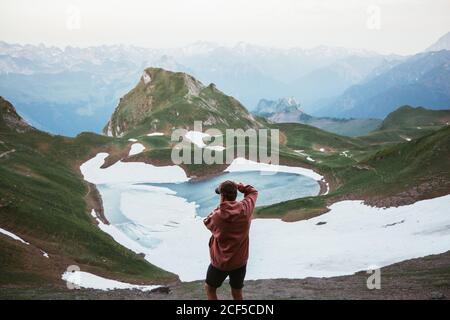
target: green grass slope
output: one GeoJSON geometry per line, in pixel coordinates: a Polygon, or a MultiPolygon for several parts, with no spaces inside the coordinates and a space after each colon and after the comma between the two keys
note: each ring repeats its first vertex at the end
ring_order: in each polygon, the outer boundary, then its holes
{"type": "Polygon", "coordinates": [[[439,130],[414,140],[389,146],[380,150],[354,165],[347,167],[335,172],[337,179],[342,181],[342,185],[336,190],[336,194],[345,195],[351,197],[369,198],[369,202],[386,206],[410,203],[418,200],[446,194],[450,191],[450,127],[446,126],[439,130]]]}
{"type": "Polygon", "coordinates": [[[419,200],[448,194],[450,190],[450,126],[436,127],[418,131],[417,138],[407,141],[403,139],[396,143],[394,138],[389,138],[389,134],[398,134],[398,129],[393,133],[390,128],[379,132],[379,137],[384,136],[388,141],[373,144],[366,136],[354,138],[339,136],[308,126],[297,124],[278,124],[272,126],[280,129],[285,139],[281,150],[288,153],[293,157],[304,157],[308,155],[315,160],[309,164],[324,175],[331,186],[331,192],[326,195],[292,200],[256,209],[256,216],[263,217],[280,217],[287,221],[306,219],[319,215],[327,211],[326,206],[334,202],[344,199],[359,199],[378,206],[395,206],[412,203],[419,200]],[[302,150],[301,154],[293,150],[302,150]]]}
{"type": "Polygon", "coordinates": [[[82,134],[74,139],[50,135],[27,126],[7,101],[0,98],[0,227],[16,234],[31,244],[27,246],[0,234],[0,285],[13,285],[22,283],[32,279],[31,283],[64,285],[59,279],[62,273],[69,265],[78,265],[84,270],[108,277],[139,283],[147,283],[174,280],[175,276],[152,265],[139,256],[115,242],[111,237],[100,230],[89,213],[88,201],[92,201],[92,191],[79,172],[79,165],[98,151],[112,151],[125,148],[126,142],[92,134],[82,134]],[[41,250],[48,252],[50,259],[43,257],[41,250]]]}
{"type": "Polygon", "coordinates": [[[193,128],[194,121],[203,121],[204,128],[212,127],[220,129],[233,128],[239,128],[246,129],[261,126],[236,99],[223,93],[212,84],[206,86],[191,76],[180,72],[172,72],[157,68],[147,68],[137,85],[121,99],[109,122],[104,129],[104,133],[113,136],[120,136],[124,135],[131,137],[155,131],[170,133],[173,128],[193,128]]]}
{"type": "Polygon", "coordinates": [[[380,130],[395,129],[395,128],[422,127],[433,127],[446,125],[450,123],[450,109],[446,110],[433,110],[420,107],[402,106],[395,111],[389,114],[384,120],[380,127],[380,130]]]}
{"type": "Polygon", "coordinates": [[[433,110],[420,107],[415,108],[410,106],[402,106],[388,115],[383,121],[380,128],[360,138],[366,142],[372,144],[388,144],[409,141],[429,134],[449,124],[450,124],[450,110],[433,110]]]}
{"type": "Polygon", "coordinates": [[[319,128],[323,130],[341,135],[353,137],[364,135],[370,132],[378,129],[382,121],[378,119],[349,119],[327,118],[319,118],[313,117],[310,121],[306,121],[303,123],[319,128]]]}

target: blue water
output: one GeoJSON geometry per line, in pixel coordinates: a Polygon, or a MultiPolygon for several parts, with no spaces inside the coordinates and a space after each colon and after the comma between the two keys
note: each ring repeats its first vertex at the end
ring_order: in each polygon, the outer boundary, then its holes
{"type": "MultiPolygon", "coordinates": [[[[307,196],[313,196],[318,194],[320,188],[317,182],[311,178],[296,174],[288,173],[265,174],[258,171],[249,171],[247,172],[241,172],[225,173],[208,179],[196,181],[189,181],[182,183],[150,183],[146,185],[160,186],[168,188],[176,192],[178,196],[186,199],[190,202],[194,202],[198,205],[197,214],[203,217],[209,213],[217,206],[220,199],[214,190],[222,181],[229,180],[253,185],[259,192],[257,206],[268,205],[307,196]]],[[[238,200],[242,199],[242,194],[238,194],[238,200]]]]}

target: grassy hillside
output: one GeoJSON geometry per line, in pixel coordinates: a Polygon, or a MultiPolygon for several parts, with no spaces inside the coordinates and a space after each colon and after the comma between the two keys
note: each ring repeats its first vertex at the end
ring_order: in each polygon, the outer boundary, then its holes
{"type": "Polygon", "coordinates": [[[371,144],[388,144],[409,141],[429,134],[449,124],[450,122],[450,110],[433,110],[420,107],[415,108],[410,106],[402,106],[390,114],[385,118],[380,126],[380,128],[360,138],[365,141],[371,144]]]}
{"type": "MultiPolygon", "coordinates": [[[[150,116],[137,126],[132,125],[121,139],[84,133],[72,138],[50,135],[28,126],[9,103],[0,98],[0,227],[17,234],[32,245],[26,246],[0,234],[0,285],[44,285],[49,283],[63,286],[60,276],[69,265],[75,264],[88,271],[111,278],[137,283],[173,281],[177,277],[152,265],[139,256],[116,243],[111,237],[99,230],[89,212],[91,208],[101,209],[100,200],[94,186],[86,183],[80,175],[79,165],[99,152],[110,152],[105,165],[109,165],[120,159],[127,161],[141,161],[159,165],[171,164],[172,144],[169,134],[148,137],[148,120],[159,114],[164,121],[164,127],[155,127],[153,131],[168,131],[172,111],[181,106],[162,94],[155,101],[168,101],[167,105],[162,104],[149,108],[150,116]],[[131,143],[126,139],[133,136],[147,147],[143,153],[127,157],[131,143]],[[43,257],[41,249],[50,254],[50,259],[43,257]]],[[[363,199],[370,203],[383,206],[406,204],[422,199],[447,194],[450,189],[450,171],[447,166],[450,155],[450,126],[435,123],[429,113],[422,110],[413,113],[415,120],[407,120],[398,115],[406,111],[408,118],[411,111],[407,108],[401,108],[398,113],[386,118],[383,128],[363,137],[348,137],[335,134],[310,126],[296,123],[270,124],[261,120],[255,121],[233,115],[238,124],[261,125],[281,131],[280,163],[311,168],[324,175],[331,188],[329,194],[292,200],[260,208],[254,214],[259,217],[281,217],[287,221],[311,218],[327,211],[327,205],[343,199],[363,199]],[[411,142],[400,136],[408,134],[411,142]]],[[[190,177],[201,177],[222,172],[226,165],[194,165],[182,165],[190,177]]],[[[137,115],[131,102],[115,112],[132,122],[137,115]]],[[[175,92],[185,93],[185,84],[170,83],[175,92]]],[[[215,87],[202,87],[199,96],[208,93],[214,95],[215,87]]],[[[188,112],[179,113],[186,122],[198,117],[188,112]]],[[[146,88],[143,79],[137,88],[152,93],[154,89],[146,88]]],[[[230,102],[236,101],[220,93],[220,99],[230,102]]],[[[187,103],[188,108],[197,108],[193,103],[187,103]]],[[[182,81],[187,75],[176,74],[182,81]]],[[[159,71],[165,76],[170,76],[164,71],[159,71]]],[[[182,125],[175,120],[172,125],[182,125]]],[[[196,101],[199,97],[189,97],[196,101]]]]}
{"type": "Polygon", "coordinates": [[[255,128],[260,125],[236,99],[223,93],[212,84],[206,86],[191,76],[180,72],[171,72],[157,68],[147,68],[136,87],[123,97],[104,129],[105,134],[132,137],[154,131],[169,133],[175,128],[192,128],[195,121],[203,121],[204,128],[213,127],[220,129],[233,128],[255,128]]]}
{"type": "Polygon", "coordinates": [[[326,205],[342,199],[364,199],[369,203],[381,206],[401,205],[436,196],[447,194],[450,189],[450,171],[448,165],[450,158],[450,126],[437,126],[429,119],[442,119],[447,115],[447,111],[432,111],[419,109],[420,117],[410,121],[403,119],[394,127],[394,120],[398,114],[407,111],[406,118],[410,113],[408,108],[401,108],[398,113],[388,120],[389,125],[366,136],[353,138],[336,135],[310,126],[298,124],[278,124],[270,126],[280,130],[283,138],[282,152],[304,160],[308,157],[315,161],[309,161],[310,166],[322,173],[331,185],[331,192],[327,195],[292,200],[257,209],[256,215],[260,217],[281,217],[287,221],[306,219],[327,212],[326,205]],[[406,127],[405,123],[423,124],[421,128],[413,127],[406,127]],[[406,140],[403,136],[410,137],[410,141],[406,140]],[[424,123],[431,124],[425,128],[424,123]],[[428,113],[427,118],[421,115],[428,113]]]}
{"type": "Polygon", "coordinates": [[[52,283],[63,285],[59,280],[62,273],[68,266],[73,264],[97,274],[133,282],[156,282],[174,280],[175,276],[150,264],[141,257],[118,244],[108,235],[100,230],[89,213],[87,202],[96,202],[95,193],[84,181],[78,170],[80,164],[100,150],[112,152],[117,149],[124,149],[127,142],[91,134],[82,134],[74,139],[58,136],[53,136],[25,126],[9,103],[1,98],[0,103],[0,191],[0,227],[16,234],[32,245],[27,246],[0,234],[0,284],[15,285],[33,279],[33,283],[45,284],[52,283]],[[43,257],[41,250],[48,252],[50,259],[43,257]]]}
{"type": "Polygon", "coordinates": [[[433,127],[442,126],[446,125],[450,123],[450,109],[446,110],[432,110],[421,107],[402,106],[395,111],[389,114],[384,120],[380,127],[380,130],[394,129],[396,128],[421,127],[433,127]]]}
{"type": "Polygon", "coordinates": [[[323,130],[341,135],[354,137],[364,135],[370,132],[378,129],[382,121],[378,119],[344,119],[324,117],[314,117],[309,121],[301,122],[309,125],[319,128],[323,130]]]}
{"type": "Polygon", "coordinates": [[[355,197],[367,197],[371,199],[369,202],[387,205],[395,205],[413,202],[417,200],[447,194],[450,189],[450,172],[449,168],[450,152],[450,126],[445,126],[444,128],[409,142],[397,144],[384,148],[355,165],[336,171],[335,176],[342,181],[342,186],[337,189],[335,193],[355,197]]]}

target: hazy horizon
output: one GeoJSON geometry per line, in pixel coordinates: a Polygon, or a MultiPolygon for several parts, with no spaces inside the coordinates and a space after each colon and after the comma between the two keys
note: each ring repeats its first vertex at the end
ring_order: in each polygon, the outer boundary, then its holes
{"type": "Polygon", "coordinates": [[[212,42],[219,45],[232,46],[242,42],[260,46],[278,48],[313,48],[318,46],[339,47],[405,55],[421,52],[450,30],[450,2],[446,0],[427,1],[423,0],[372,1],[364,0],[333,1],[329,0],[267,0],[239,2],[235,0],[189,0],[143,1],[135,0],[125,1],[109,1],[63,0],[55,2],[50,0],[35,1],[29,0],[5,0],[0,3],[0,40],[10,43],[56,46],[63,49],[68,46],[81,47],[122,44],[150,48],[176,48],[199,42],[212,42]]]}

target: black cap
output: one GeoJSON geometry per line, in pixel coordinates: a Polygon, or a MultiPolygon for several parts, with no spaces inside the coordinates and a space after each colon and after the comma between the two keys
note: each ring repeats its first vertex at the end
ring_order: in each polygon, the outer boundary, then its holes
{"type": "Polygon", "coordinates": [[[227,180],[223,182],[215,189],[215,193],[218,194],[224,194],[227,199],[230,198],[236,198],[237,192],[237,188],[236,184],[233,181],[227,180]]]}

